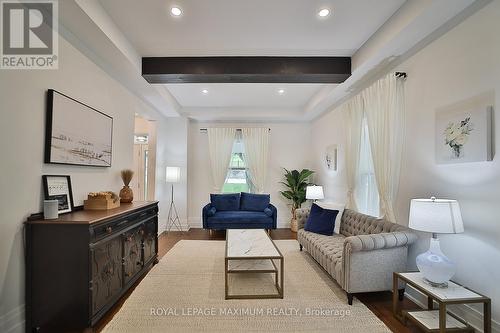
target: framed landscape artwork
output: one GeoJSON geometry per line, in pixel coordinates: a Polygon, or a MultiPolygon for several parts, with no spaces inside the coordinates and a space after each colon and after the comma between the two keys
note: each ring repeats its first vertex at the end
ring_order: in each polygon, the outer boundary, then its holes
{"type": "Polygon", "coordinates": [[[438,164],[463,163],[468,162],[491,161],[493,157],[492,140],[492,106],[479,108],[463,111],[465,110],[451,110],[441,111],[436,113],[436,160],[438,164]]]}
{"type": "Polygon", "coordinates": [[[45,163],[67,164],[76,165],[104,167],[110,167],[112,158],[112,140],[113,118],[97,110],[74,99],[54,90],[49,89],[47,99],[46,135],[45,142],[45,163]]]}

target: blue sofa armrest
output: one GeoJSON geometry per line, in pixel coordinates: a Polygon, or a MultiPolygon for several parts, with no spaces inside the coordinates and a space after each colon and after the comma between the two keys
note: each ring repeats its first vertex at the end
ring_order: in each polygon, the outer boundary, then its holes
{"type": "Polygon", "coordinates": [[[277,209],[274,205],[270,204],[269,203],[268,209],[269,207],[272,211],[273,212],[272,216],[273,222],[272,229],[276,229],[277,227],[277,209]]]}
{"type": "Polygon", "coordinates": [[[209,203],[203,207],[202,211],[202,215],[203,229],[208,228],[207,222],[208,216],[208,212],[212,207],[212,205],[213,204],[209,203]]]}

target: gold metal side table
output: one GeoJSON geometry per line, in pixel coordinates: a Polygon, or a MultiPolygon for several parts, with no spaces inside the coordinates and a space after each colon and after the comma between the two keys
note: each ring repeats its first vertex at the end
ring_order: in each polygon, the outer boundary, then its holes
{"type": "Polygon", "coordinates": [[[399,273],[393,272],[393,312],[394,316],[405,323],[409,320],[422,329],[427,332],[435,332],[439,333],[450,332],[474,332],[474,329],[466,322],[462,319],[446,310],[447,305],[452,304],[460,304],[483,303],[484,315],[483,313],[484,327],[484,333],[491,333],[491,299],[456,283],[450,281],[447,288],[439,288],[433,287],[424,281],[422,274],[418,272],[399,273]],[[401,311],[399,307],[398,290],[400,281],[404,282],[408,285],[427,296],[427,309],[408,311],[401,311]],[[438,303],[438,309],[434,310],[434,302],[438,303]]]}

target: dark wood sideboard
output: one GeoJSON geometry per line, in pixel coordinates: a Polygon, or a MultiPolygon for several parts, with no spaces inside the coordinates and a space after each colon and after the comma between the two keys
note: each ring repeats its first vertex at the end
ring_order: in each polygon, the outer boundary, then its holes
{"type": "Polygon", "coordinates": [[[158,202],[134,202],[106,211],[79,211],[62,215],[56,220],[30,220],[26,222],[26,332],[77,332],[94,326],[131,286],[157,262],[158,242],[158,202]]]}

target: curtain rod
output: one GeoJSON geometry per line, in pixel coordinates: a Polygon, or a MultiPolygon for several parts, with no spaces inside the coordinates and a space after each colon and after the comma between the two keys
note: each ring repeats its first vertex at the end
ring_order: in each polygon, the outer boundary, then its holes
{"type": "MultiPolygon", "coordinates": [[[[207,132],[207,128],[200,128],[200,132],[207,132]]],[[[236,128],[236,131],[240,131],[243,129],[239,128],[236,128]]],[[[268,128],[269,131],[271,131],[271,128],[268,128]]]]}
{"type": "Polygon", "coordinates": [[[405,72],[395,72],[395,76],[398,78],[402,78],[406,79],[407,77],[407,73],[405,72]]]}

